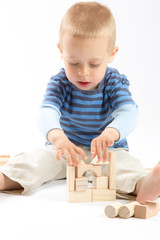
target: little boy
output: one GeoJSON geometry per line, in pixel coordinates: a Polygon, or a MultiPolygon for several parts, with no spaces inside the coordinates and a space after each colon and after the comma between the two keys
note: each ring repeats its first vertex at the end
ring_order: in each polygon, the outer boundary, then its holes
{"type": "Polygon", "coordinates": [[[129,134],[136,126],[138,113],[137,107],[129,91],[129,81],[115,69],[108,67],[108,64],[112,62],[118,50],[118,46],[115,46],[116,34],[116,28],[115,21],[111,12],[107,7],[95,2],[81,2],[74,5],[68,10],[63,19],[60,27],[58,47],[66,69],[62,68],[59,73],[51,78],[48,84],[42,105],[40,109],[39,122],[39,126],[47,141],[46,147],[30,153],[26,153],[18,155],[7,164],[0,168],[0,190],[15,189],[24,189],[23,193],[30,191],[47,181],[61,179],[66,177],[66,164],[78,166],[81,159],[89,163],[96,155],[99,160],[107,161],[108,148],[117,153],[117,192],[130,193],[137,195],[137,201],[143,204],[147,200],[153,200],[160,195],[160,164],[156,165],[147,176],[140,161],[129,155],[128,146],[126,138],[129,134]]]}

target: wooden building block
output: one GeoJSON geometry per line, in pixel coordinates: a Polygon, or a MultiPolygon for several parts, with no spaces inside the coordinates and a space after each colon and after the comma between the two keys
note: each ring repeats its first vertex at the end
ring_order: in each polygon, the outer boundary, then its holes
{"type": "Polygon", "coordinates": [[[111,201],[116,199],[116,190],[104,189],[93,189],[93,196],[92,201],[111,201]]]}
{"type": "Polygon", "coordinates": [[[67,165],[67,183],[68,191],[74,191],[75,189],[75,168],[76,167],[67,165]]]}
{"type": "Polygon", "coordinates": [[[81,176],[85,173],[83,172],[90,170],[94,172],[92,173],[96,176],[101,176],[101,166],[97,165],[89,164],[85,164],[82,160],[79,167],[76,167],[76,177],[78,178],[83,177],[81,176]]]}
{"type": "Polygon", "coordinates": [[[75,178],[76,182],[77,187],[79,185],[88,185],[88,178],[86,177],[82,177],[80,178],[75,178]]]}
{"type": "Polygon", "coordinates": [[[9,162],[10,158],[10,155],[0,155],[0,166],[2,166],[9,162]]]}
{"type": "Polygon", "coordinates": [[[93,176],[93,188],[96,189],[108,189],[108,177],[107,176],[103,176],[99,177],[93,176]]]}
{"type": "Polygon", "coordinates": [[[77,202],[91,202],[92,200],[92,189],[87,189],[87,191],[81,192],[75,192],[77,191],[72,192],[68,192],[68,197],[67,195],[68,201],[68,202],[72,202],[70,203],[77,202]]]}
{"type": "Polygon", "coordinates": [[[106,216],[110,218],[114,218],[114,217],[118,216],[120,207],[122,207],[122,203],[118,202],[115,203],[111,205],[106,206],[104,210],[106,216]]]}
{"type": "Polygon", "coordinates": [[[88,187],[88,185],[79,185],[77,186],[76,187],[76,191],[81,192],[87,191],[88,187]]]}
{"type": "Polygon", "coordinates": [[[109,152],[109,162],[110,162],[108,171],[109,183],[109,189],[116,189],[116,153],[114,152],[109,152]]]}
{"type": "Polygon", "coordinates": [[[98,161],[97,155],[90,163],[94,165],[104,165],[109,164],[109,161],[104,161],[102,158],[102,161],[98,161]]]}
{"type": "Polygon", "coordinates": [[[159,207],[158,206],[158,202],[148,201],[146,201],[145,205],[140,205],[135,207],[135,218],[138,218],[145,219],[149,218],[158,214],[159,207]]]}
{"type": "Polygon", "coordinates": [[[119,211],[119,215],[121,218],[125,218],[126,219],[133,216],[135,213],[135,206],[138,205],[139,205],[139,203],[135,201],[133,202],[132,202],[124,206],[120,207],[119,211]]]}
{"type": "Polygon", "coordinates": [[[147,206],[145,205],[138,205],[140,206],[136,206],[135,209],[135,213],[134,217],[136,218],[147,219],[147,206]]]}
{"type": "Polygon", "coordinates": [[[154,216],[158,214],[159,208],[158,202],[151,201],[147,201],[146,200],[145,205],[148,206],[148,213],[147,218],[154,216]]]}
{"type": "Polygon", "coordinates": [[[76,178],[75,181],[76,191],[86,191],[88,188],[88,178],[86,177],[82,177],[80,178],[76,178]]]}
{"type": "Polygon", "coordinates": [[[0,158],[10,158],[10,155],[0,155],[0,158]]]}

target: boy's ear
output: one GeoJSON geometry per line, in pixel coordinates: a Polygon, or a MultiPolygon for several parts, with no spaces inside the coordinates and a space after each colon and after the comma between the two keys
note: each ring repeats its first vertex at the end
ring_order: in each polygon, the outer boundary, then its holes
{"type": "Polygon", "coordinates": [[[57,44],[57,46],[60,52],[61,56],[62,59],[63,57],[62,53],[63,55],[62,47],[59,41],[57,44]]]}
{"type": "Polygon", "coordinates": [[[109,63],[113,63],[112,62],[115,56],[119,49],[118,45],[117,47],[116,45],[112,50],[110,54],[109,61],[109,63]]]}

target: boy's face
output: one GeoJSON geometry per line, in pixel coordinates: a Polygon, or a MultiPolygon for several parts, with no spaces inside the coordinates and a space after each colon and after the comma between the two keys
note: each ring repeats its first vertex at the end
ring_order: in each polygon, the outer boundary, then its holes
{"type": "Polygon", "coordinates": [[[63,49],[60,44],[58,44],[65,66],[65,70],[68,80],[81,90],[92,90],[96,89],[103,78],[105,74],[107,65],[109,63],[111,63],[115,55],[118,50],[118,47],[114,47],[114,49],[109,53],[107,50],[107,38],[81,38],[70,36],[65,34],[63,38],[63,49]]]}

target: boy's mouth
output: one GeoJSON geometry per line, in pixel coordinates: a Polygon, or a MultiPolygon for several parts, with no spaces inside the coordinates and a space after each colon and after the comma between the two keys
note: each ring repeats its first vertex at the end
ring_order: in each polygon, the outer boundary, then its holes
{"type": "Polygon", "coordinates": [[[77,83],[82,87],[88,87],[90,84],[90,82],[86,82],[78,81],[77,83]]]}

